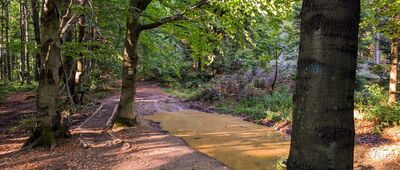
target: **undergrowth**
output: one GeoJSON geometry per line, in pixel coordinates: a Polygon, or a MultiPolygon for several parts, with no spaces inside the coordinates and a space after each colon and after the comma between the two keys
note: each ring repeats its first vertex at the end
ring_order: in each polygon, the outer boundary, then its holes
{"type": "Polygon", "coordinates": [[[35,82],[34,82],[30,84],[22,84],[17,82],[13,82],[11,83],[10,83],[6,86],[0,86],[0,101],[2,101],[7,94],[9,94],[19,92],[25,92],[32,91],[36,89],[37,89],[38,84],[35,82]]]}
{"type": "Polygon", "coordinates": [[[271,95],[267,94],[262,94],[258,96],[251,96],[241,97],[238,101],[233,95],[225,94],[221,93],[214,89],[210,88],[211,85],[203,84],[196,87],[187,87],[180,85],[175,86],[170,88],[164,88],[165,92],[174,96],[180,98],[188,100],[196,100],[206,102],[210,105],[214,105],[219,112],[228,114],[246,116],[253,120],[270,119],[268,120],[276,122],[285,121],[291,121],[291,116],[293,108],[292,94],[287,87],[278,89],[271,95]]]}
{"type": "Polygon", "coordinates": [[[278,90],[271,95],[266,95],[251,97],[247,97],[241,98],[238,102],[234,102],[228,103],[221,100],[217,106],[217,108],[225,113],[232,113],[238,115],[242,115],[247,116],[252,119],[255,120],[267,119],[274,122],[287,121],[291,121],[291,116],[293,108],[292,95],[287,88],[283,88],[278,90]]]}
{"type": "Polygon", "coordinates": [[[193,99],[200,95],[207,85],[205,84],[200,84],[196,86],[192,86],[188,87],[183,85],[176,85],[172,87],[163,89],[165,93],[169,94],[178,98],[184,99],[187,100],[193,99]]]}
{"type": "Polygon", "coordinates": [[[355,108],[359,110],[362,114],[364,119],[374,121],[378,125],[396,125],[400,124],[400,104],[398,101],[397,104],[391,105],[388,104],[388,91],[382,87],[376,84],[371,85],[365,85],[363,90],[356,92],[355,97],[356,101],[355,104],[355,108]]]}

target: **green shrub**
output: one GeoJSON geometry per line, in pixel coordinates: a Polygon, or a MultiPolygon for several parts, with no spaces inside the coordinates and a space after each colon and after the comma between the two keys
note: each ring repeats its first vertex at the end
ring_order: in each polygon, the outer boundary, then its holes
{"type": "Polygon", "coordinates": [[[355,106],[360,112],[360,113],[364,114],[364,118],[368,120],[372,120],[378,123],[395,124],[400,122],[400,105],[398,102],[395,106],[388,105],[388,92],[382,87],[376,84],[371,85],[365,85],[364,90],[360,91],[361,92],[356,92],[355,97],[356,101],[355,106]]]}
{"type": "Polygon", "coordinates": [[[196,98],[201,95],[202,92],[206,85],[203,85],[201,84],[196,87],[187,87],[179,85],[176,85],[172,87],[168,88],[164,88],[164,92],[171,95],[179,98],[188,100],[196,98]]]}
{"type": "Polygon", "coordinates": [[[250,117],[251,119],[258,120],[267,118],[271,120],[276,122],[286,120],[291,122],[291,116],[293,108],[292,95],[287,89],[280,89],[275,92],[271,95],[260,96],[252,97],[247,97],[243,98],[237,103],[232,104],[230,107],[225,104],[219,104],[218,109],[224,112],[230,112],[236,114],[242,114],[250,117]]]}

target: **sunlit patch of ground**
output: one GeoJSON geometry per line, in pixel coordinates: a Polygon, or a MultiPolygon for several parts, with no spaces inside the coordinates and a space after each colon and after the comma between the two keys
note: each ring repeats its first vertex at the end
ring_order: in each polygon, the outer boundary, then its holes
{"type": "Polygon", "coordinates": [[[145,118],[161,123],[162,128],[174,135],[183,138],[191,147],[219,160],[228,166],[238,170],[245,169],[274,169],[278,159],[288,156],[289,146],[289,138],[285,135],[271,128],[254,124],[249,122],[240,120],[232,116],[206,113],[193,111],[180,111],[178,112],[161,112],[145,118]]]}
{"type": "Polygon", "coordinates": [[[389,160],[394,160],[398,157],[400,156],[400,142],[396,143],[390,144],[374,147],[370,148],[368,152],[367,151],[367,156],[372,160],[376,161],[389,160]]]}

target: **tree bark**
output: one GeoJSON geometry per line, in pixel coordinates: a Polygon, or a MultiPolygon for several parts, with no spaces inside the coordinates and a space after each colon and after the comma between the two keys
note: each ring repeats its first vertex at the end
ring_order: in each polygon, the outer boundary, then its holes
{"type": "Polygon", "coordinates": [[[291,141],[290,153],[288,161],[288,169],[339,169],[353,169],[354,131],[354,118],[353,111],[358,38],[358,30],[360,7],[360,0],[339,0],[335,1],[327,0],[304,0],[303,3],[301,17],[301,31],[300,52],[297,69],[297,79],[294,97],[293,130],[291,141]]]}
{"type": "MultiPolygon", "coordinates": [[[[83,79],[85,71],[84,62],[85,59],[81,58],[83,57],[81,53],[81,57],[80,59],[76,61],[76,72],[74,73],[75,83],[77,88],[80,89],[80,92],[73,95],[74,102],[78,104],[82,103],[83,96],[84,94],[82,89],[83,87],[83,79]]],[[[78,42],[80,43],[84,42],[84,38],[86,33],[86,18],[85,14],[80,16],[79,27],[78,42]]]]}
{"type": "Polygon", "coordinates": [[[0,36],[0,80],[7,80],[6,75],[7,74],[6,67],[6,56],[4,50],[5,50],[4,40],[5,18],[4,12],[4,8],[3,4],[0,10],[1,10],[0,19],[1,23],[0,36]]]}
{"type": "MultiPolygon", "coordinates": [[[[31,0],[32,16],[33,25],[34,29],[34,35],[36,48],[39,48],[40,43],[41,45],[40,36],[40,32],[39,13],[39,4],[38,0],[31,0]]],[[[35,80],[37,80],[39,79],[39,75],[40,57],[40,53],[38,50],[36,53],[35,51],[34,68],[34,72],[35,80]]]]}
{"type": "Polygon", "coordinates": [[[140,11],[144,10],[143,8],[139,8],[138,2],[134,0],[130,0],[130,8],[129,12],[130,16],[127,23],[127,32],[125,44],[123,63],[123,75],[121,92],[120,105],[118,117],[128,119],[134,122],[136,120],[135,103],[134,96],[135,98],[135,85],[137,69],[138,56],[137,52],[137,48],[139,37],[140,32],[139,27],[139,23],[140,11]]]}
{"type": "Polygon", "coordinates": [[[28,6],[28,2],[27,0],[23,0],[24,2],[24,23],[25,29],[24,27],[25,33],[25,47],[26,65],[26,78],[27,84],[31,84],[31,73],[30,56],[30,49],[28,44],[29,44],[30,31],[29,30],[29,15],[28,6]]]}
{"type": "Polygon", "coordinates": [[[12,81],[12,70],[11,49],[9,35],[9,3],[6,3],[8,4],[4,7],[5,9],[5,35],[6,44],[6,49],[7,59],[6,57],[7,76],[9,81],[12,81]]]}
{"type": "Polygon", "coordinates": [[[25,145],[29,147],[44,146],[53,147],[56,143],[55,139],[66,132],[61,130],[60,115],[57,108],[58,94],[60,78],[59,79],[60,57],[60,43],[59,39],[60,19],[60,8],[61,0],[44,0],[42,8],[41,21],[41,35],[42,45],[41,43],[40,70],[39,83],[37,95],[37,116],[39,120],[38,127],[25,145]]]}
{"type": "Polygon", "coordinates": [[[389,104],[391,105],[395,105],[397,100],[397,92],[398,74],[398,47],[398,38],[392,38],[391,47],[391,59],[390,74],[389,93],[389,104]]]}
{"type": "Polygon", "coordinates": [[[19,20],[20,24],[20,42],[21,40],[20,47],[20,79],[21,83],[24,83],[25,79],[25,64],[26,46],[26,32],[25,27],[26,29],[25,22],[25,16],[26,12],[24,2],[24,0],[21,0],[19,1],[20,5],[20,16],[19,20]]]}

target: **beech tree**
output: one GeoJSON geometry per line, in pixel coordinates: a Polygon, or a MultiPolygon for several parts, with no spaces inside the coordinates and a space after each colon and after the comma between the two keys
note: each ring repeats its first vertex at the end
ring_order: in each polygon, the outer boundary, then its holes
{"type": "Polygon", "coordinates": [[[357,56],[358,32],[360,9],[360,0],[340,0],[336,1],[326,0],[303,0],[301,16],[301,25],[300,48],[297,70],[296,86],[294,97],[293,130],[291,141],[290,153],[288,161],[288,169],[353,169],[354,129],[354,99],[355,79],[357,56]]]}
{"type": "Polygon", "coordinates": [[[152,23],[146,24],[141,24],[140,19],[141,15],[152,1],[153,0],[130,0],[129,7],[129,14],[127,24],[127,33],[125,43],[124,55],[123,62],[123,74],[121,92],[121,96],[119,106],[119,112],[118,117],[119,117],[128,121],[121,121],[130,124],[136,122],[135,103],[135,85],[137,69],[138,61],[138,44],[140,33],[143,31],[151,29],[156,28],[167,23],[178,20],[183,19],[184,14],[191,10],[198,8],[208,3],[208,0],[201,0],[193,6],[189,7],[185,10],[172,16],[163,18],[160,20],[152,23]]]}
{"type": "MultiPolygon", "coordinates": [[[[192,18],[188,17],[199,8],[207,10],[204,6],[210,7],[209,11],[204,13],[204,14],[212,16],[209,18],[204,18],[204,20],[210,20],[210,22],[221,22],[221,25],[226,24],[232,24],[226,27],[225,34],[233,35],[231,36],[237,38],[237,35],[244,35],[246,31],[239,31],[233,28],[239,25],[241,30],[245,27],[245,22],[249,23],[248,19],[257,15],[277,14],[279,12],[285,12],[285,10],[290,4],[289,2],[283,1],[270,2],[258,0],[252,1],[244,1],[238,4],[238,2],[234,0],[225,1],[213,0],[194,0],[190,1],[194,5],[186,5],[189,3],[175,2],[181,6],[177,9],[170,8],[166,11],[174,11],[172,12],[163,12],[171,15],[164,17],[159,17],[160,14],[152,8],[152,13],[146,13],[148,6],[154,1],[150,0],[130,0],[127,27],[127,32],[124,51],[121,96],[119,106],[119,112],[118,117],[123,119],[118,119],[116,121],[126,119],[132,123],[136,118],[134,97],[135,95],[135,82],[139,58],[138,55],[138,48],[140,36],[143,31],[154,29],[171,22],[183,20],[185,21],[198,22],[194,18],[201,18],[201,16],[196,16],[192,18]],[[213,21],[219,17],[224,18],[223,21],[213,21]],[[277,9],[277,6],[282,6],[282,8],[277,9]]],[[[201,47],[200,49],[193,49],[194,53],[198,53],[197,56],[192,57],[198,65],[204,65],[203,61],[208,57],[205,51],[211,49],[209,44],[206,42],[195,42],[199,44],[205,43],[206,45],[201,47]]],[[[162,7],[167,2],[158,2],[162,7]]],[[[240,38],[245,40],[245,35],[240,38]]],[[[175,33],[178,35],[182,33],[175,33]]]]}
{"type": "Polygon", "coordinates": [[[37,95],[37,117],[39,120],[39,124],[25,145],[25,147],[34,147],[43,145],[50,147],[54,146],[56,143],[56,138],[66,132],[61,128],[60,117],[57,106],[60,79],[59,75],[60,61],[61,57],[60,48],[59,32],[60,28],[60,11],[59,11],[62,0],[44,0],[41,9],[41,37],[40,66],[39,85],[37,95]]]}

